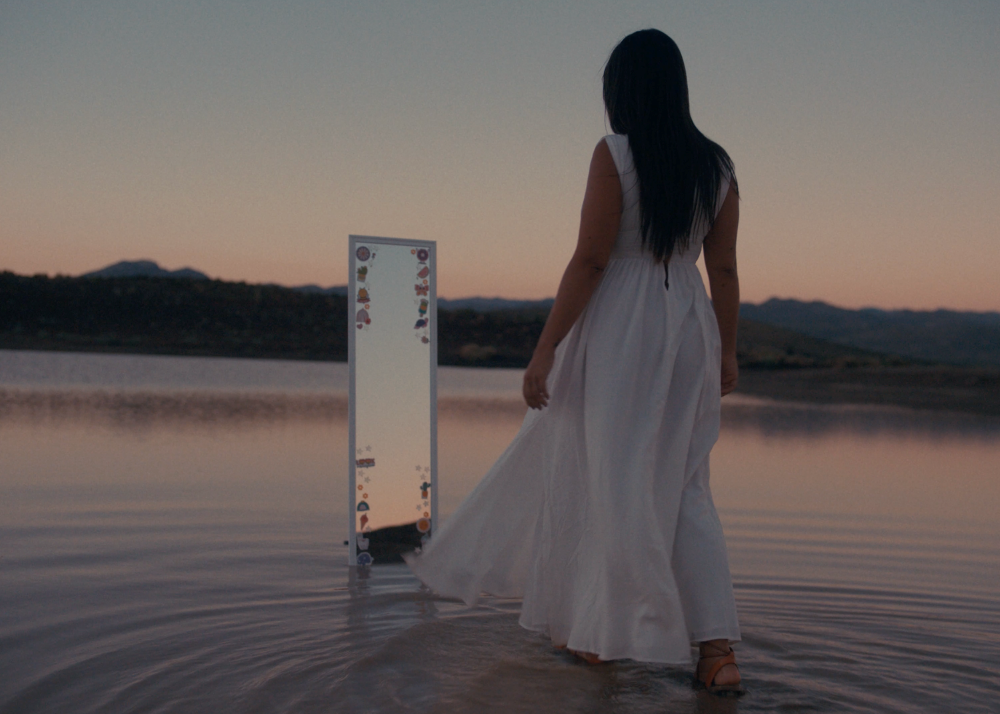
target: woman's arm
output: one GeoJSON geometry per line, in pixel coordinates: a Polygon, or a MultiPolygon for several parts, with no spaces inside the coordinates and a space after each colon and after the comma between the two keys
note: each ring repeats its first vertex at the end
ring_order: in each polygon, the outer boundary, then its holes
{"type": "Polygon", "coordinates": [[[599,282],[609,259],[618,232],[621,216],[621,188],[616,167],[606,142],[602,140],[594,149],[581,214],[580,230],[576,249],[564,272],[554,303],[524,376],[523,391],[524,398],[529,407],[540,409],[547,405],[549,397],[545,381],[553,365],[556,346],[567,334],[582,312],[599,282]]]}
{"type": "Polygon", "coordinates": [[[736,244],[739,219],[739,196],[730,188],[713,226],[703,242],[706,269],[708,276],[713,306],[719,327],[722,347],[721,392],[724,396],[736,389],[738,378],[738,368],[736,354],[736,345],[739,304],[739,283],[736,258],[736,244]]]}

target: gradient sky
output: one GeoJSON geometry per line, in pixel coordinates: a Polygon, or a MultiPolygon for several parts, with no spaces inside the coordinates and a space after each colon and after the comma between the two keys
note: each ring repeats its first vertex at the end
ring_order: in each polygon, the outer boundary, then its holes
{"type": "Polygon", "coordinates": [[[588,162],[594,145],[607,131],[599,89],[603,62],[618,40],[632,30],[654,25],[675,37],[687,61],[693,117],[703,131],[728,149],[736,164],[743,199],[739,251],[743,298],[756,302],[776,295],[853,306],[1000,310],[1000,4],[991,0],[942,2],[857,1],[495,2],[151,2],[92,0],[84,2],[0,2],[0,268],[22,273],[77,274],[123,259],[151,258],[168,268],[192,266],[220,278],[259,282],[341,284],[347,281],[347,235],[353,233],[439,241],[439,295],[551,296],[574,245],[588,162]]]}

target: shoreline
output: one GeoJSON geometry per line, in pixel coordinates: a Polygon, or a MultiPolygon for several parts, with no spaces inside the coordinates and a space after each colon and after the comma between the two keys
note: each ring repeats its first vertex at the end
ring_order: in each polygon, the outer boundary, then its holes
{"type": "Polygon", "coordinates": [[[906,407],[912,409],[961,413],[992,417],[1000,416],[1000,369],[941,366],[900,366],[889,367],[845,369],[824,368],[765,370],[741,368],[738,389],[733,393],[788,402],[906,407]]]}
{"type": "MultiPolygon", "coordinates": [[[[1000,368],[912,365],[842,368],[833,367],[764,369],[741,365],[739,386],[733,394],[795,403],[889,406],[925,410],[951,412],[993,417],[1000,417],[1000,368]]],[[[160,351],[96,349],[20,349],[3,346],[0,351],[57,352],[77,354],[109,354],[178,357],[216,357],[233,359],[233,355],[164,353],[160,351]]],[[[289,361],[346,363],[340,360],[306,360],[291,355],[284,357],[234,357],[238,359],[283,359],[289,361]]],[[[515,367],[487,367],[440,365],[474,370],[519,369],[515,367]]]]}

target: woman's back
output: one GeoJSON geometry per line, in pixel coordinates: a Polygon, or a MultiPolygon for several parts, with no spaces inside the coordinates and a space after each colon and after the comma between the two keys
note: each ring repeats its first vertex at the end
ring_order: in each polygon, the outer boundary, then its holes
{"type": "MultiPolygon", "coordinates": [[[[622,202],[622,211],[619,231],[612,253],[612,257],[636,256],[649,255],[649,251],[643,247],[641,227],[640,192],[638,179],[628,137],[620,134],[609,134],[605,139],[617,169],[621,184],[622,202]]],[[[690,234],[687,249],[671,256],[671,261],[680,261],[695,263],[700,255],[702,243],[708,232],[710,226],[701,221],[696,223],[690,234]]],[[[723,172],[719,195],[715,205],[715,214],[717,214],[728,192],[730,182],[723,172]]]]}

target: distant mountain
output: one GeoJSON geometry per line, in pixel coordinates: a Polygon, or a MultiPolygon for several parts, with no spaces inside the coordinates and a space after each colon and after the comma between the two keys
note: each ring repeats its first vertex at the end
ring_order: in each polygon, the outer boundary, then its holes
{"type": "Polygon", "coordinates": [[[307,294],[314,294],[331,295],[346,296],[348,289],[347,285],[334,286],[326,288],[313,284],[297,286],[289,288],[296,291],[307,294]]]}
{"type": "MultiPolygon", "coordinates": [[[[88,278],[166,277],[210,280],[208,275],[188,267],[172,271],[166,270],[150,259],[136,261],[122,261],[98,270],[86,273],[79,277],[88,278]]],[[[500,298],[471,297],[451,300],[439,298],[438,305],[441,310],[470,310],[483,313],[507,310],[536,309],[549,310],[555,299],[529,300],[516,300],[500,298]]],[[[315,283],[289,287],[294,291],[307,294],[346,296],[348,291],[348,285],[336,285],[325,288],[315,283]]],[[[267,283],[266,286],[285,287],[274,283],[267,283]]]]}
{"type": "MultiPolygon", "coordinates": [[[[475,312],[484,313],[508,310],[517,310],[534,309],[549,310],[555,300],[551,298],[539,300],[515,300],[496,297],[491,298],[479,297],[452,299],[438,298],[438,307],[442,310],[470,310],[475,312]]],[[[348,285],[340,285],[324,288],[314,284],[308,284],[290,288],[301,293],[347,296],[348,285]]]]}
{"type": "Polygon", "coordinates": [[[140,277],[160,277],[205,280],[210,279],[207,275],[199,271],[187,267],[172,271],[161,268],[157,263],[151,260],[140,260],[136,261],[122,261],[98,270],[87,273],[79,276],[85,278],[117,278],[140,277]]]}
{"type": "Polygon", "coordinates": [[[504,310],[540,309],[545,310],[550,309],[554,302],[553,298],[532,301],[528,300],[513,300],[496,297],[492,298],[476,297],[457,299],[438,299],[438,307],[443,310],[471,310],[477,312],[492,312],[504,310]]]}
{"type": "Polygon", "coordinates": [[[737,346],[737,356],[740,367],[770,370],[792,368],[817,368],[902,367],[913,363],[909,360],[898,356],[882,354],[805,335],[799,332],[749,319],[741,315],[739,320],[737,346]]]}
{"type": "MultiPolygon", "coordinates": [[[[806,302],[790,299],[773,298],[761,304],[742,303],[740,316],[752,321],[797,332],[803,335],[866,351],[924,361],[956,365],[1000,367],[1000,312],[966,312],[947,310],[923,311],[867,308],[856,310],[837,307],[821,301],[806,302]]],[[[552,298],[540,300],[515,300],[496,297],[476,297],[438,300],[441,311],[468,311],[485,314],[507,311],[548,311],[554,302],[552,298]]],[[[208,280],[208,275],[189,267],[169,272],[150,260],[120,262],[80,276],[87,278],[163,277],[208,280]]],[[[324,287],[314,284],[291,287],[293,291],[308,295],[347,296],[347,285],[324,287]]]]}
{"type": "MultiPolygon", "coordinates": [[[[479,297],[452,299],[438,298],[438,308],[442,310],[469,310],[480,313],[484,313],[508,310],[517,310],[534,309],[549,310],[554,302],[553,298],[538,300],[515,300],[496,297],[491,298],[479,297]]],[[[291,287],[292,290],[309,294],[320,294],[346,296],[348,291],[348,285],[339,285],[326,288],[313,284],[291,287]]]]}
{"type": "Polygon", "coordinates": [[[747,303],[741,305],[741,317],[792,330],[813,337],[867,350],[934,362],[959,365],[1000,367],[1000,312],[964,312],[948,310],[920,311],[867,308],[856,310],[837,307],[820,301],[809,302],[773,298],[758,305],[747,303]]]}
{"type": "MultiPolygon", "coordinates": [[[[137,261],[122,261],[98,270],[82,274],[80,278],[126,278],[137,277],[182,278],[202,280],[209,280],[209,276],[200,271],[187,267],[172,271],[164,269],[157,262],[150,260],[139,260],[137,261]]],[[[315,284],[307,284],[299,286],[292,286],[291,290],[307,294],[333,295],[346,296],[348,289],[346,285],[335,286],[324,288],[315,284]]],[[[272,283],[266,283],[267,287],[287,287],[272,283]]]]}
{"type": "Polygon", "coordinates": [[[0,349],[30,349],[291,359],[345,360],[349,325],[346,297],[304,294],[284,287],[215,280],[183,280],[146,276],[101,278],[25,276],[0,271],[0,349]]]}

